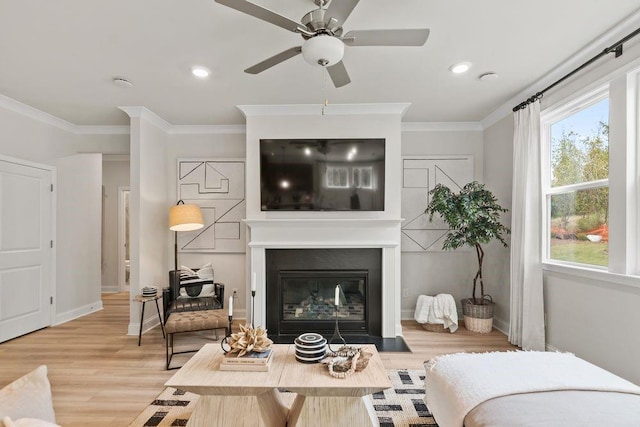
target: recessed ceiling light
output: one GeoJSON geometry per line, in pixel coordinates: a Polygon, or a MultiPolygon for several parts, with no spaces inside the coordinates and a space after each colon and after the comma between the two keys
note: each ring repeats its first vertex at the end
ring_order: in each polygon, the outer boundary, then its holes
{"type": "Polygon", "coordinates": [[[191,70],[193,75],[199,78],[206,78],[210,75],[210,71],[206,67],[200,66],[193,66],[191,70]]]}
{"type": "Polygon", "coordinates": [[[133,87],[133,84],[129,81],[125,79],[120,77],[117,77],[113,79],[113,81],[114,85],[125,88],[129,88],[133,87]]]}
{"type": "Polygon", "coordinates": [[[493,72],[489,72],[487,73],[482,74],[477,78],[482,81],[492,81],[498,79],[499,75],[497,73],[493,72]]]}
{"type": "Polygon", "coordinates": [[[455,74],[461,74],[467,72],[470,68],[472,64],[469,62],[460,62],[449,67],[449,70],[455,74]]]}

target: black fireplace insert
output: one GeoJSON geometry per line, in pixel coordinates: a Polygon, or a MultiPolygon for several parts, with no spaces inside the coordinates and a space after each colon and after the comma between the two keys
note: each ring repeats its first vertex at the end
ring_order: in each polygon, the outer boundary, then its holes
{"type": "Polygon", "coordinates": [[[329,337],[333,332],[337,315],[341,333],[346,336],[381,336],[382,315],[381,310],[381,249],[275,249],[266,251],[267,280],[266,284],[267,294],[267,327],[270,336],[293,337],[305,332],[317,332],[329,337]],[[335,298],[335,287],[340,284],[340,302],[336,313],[335,298]]]}

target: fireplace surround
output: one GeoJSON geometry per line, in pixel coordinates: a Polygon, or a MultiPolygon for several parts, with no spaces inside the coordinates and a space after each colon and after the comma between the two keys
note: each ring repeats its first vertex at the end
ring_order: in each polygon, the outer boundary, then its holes
{"type": "Polygon", "coordinates": [[[380,279],[380,333],[383,338],[395,338],[402,334],[401,318],[401,261],[400,242],[401,238],[400,191],[402,184],[401,155],[401,119],[410,104],[333,104],[323,107],[319,105],[238,105],[246,118],[246,224],[249,228],[247,262],[247,308],[252,302],[248,291],[255,276],[256,290],[254,304],[256,325],[267,325],[267,250],[286,249],[297,251],[304,249],[322,249],[377,250],[380,263],[379,271],[380,279]],[[384,211],[335,211],[311,212],[302,210],[287,212],[261,210],[260,139],[284,139],[288,138],[379,138],[385,140],[385,180],[384,211]]]}

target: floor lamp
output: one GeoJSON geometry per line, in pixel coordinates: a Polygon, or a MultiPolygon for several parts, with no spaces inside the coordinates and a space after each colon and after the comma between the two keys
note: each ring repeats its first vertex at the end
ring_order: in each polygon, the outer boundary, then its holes
{"type": "Polygon", "coordinates": [[[180,199],[175,206],[171,206],[169,216],[169,229],[174,231],[174,257],[175,271],[178,272],[178,256],[177,233],[179,231],[193,231],[204,227],[204,223],[202,213],[199,206],[192,204],[186,204],[180,199]]]}

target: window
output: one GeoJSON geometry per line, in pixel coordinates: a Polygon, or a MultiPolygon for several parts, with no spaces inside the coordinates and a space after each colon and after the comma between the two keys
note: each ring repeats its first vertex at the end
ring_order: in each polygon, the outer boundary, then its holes
{"type": "Polygon", "coordinates": [[[327,187],[332,188],[349,188],[348,173],[348,168],[344,167],[340,167],[328,166],[326,171],[327,183],[327,187]]]}
{"type": "Polygon", "coordinates": [[[547,258],[556,261],[608,268],[609,262],[609,100],[607,93],[602,91],[576,105],[568,112],[557,115],[544,123],[545,137],[546,144],[544,146],[546,157],[543,174],[543,190],[546,202],[547,234],[547,258]]]}
{"type": "Polygon", "coordinates": [[[372,189],[372,167],[353,167],[352,170],[352,178],[353,186],[357,188],[361,188],[372,189]]]}

